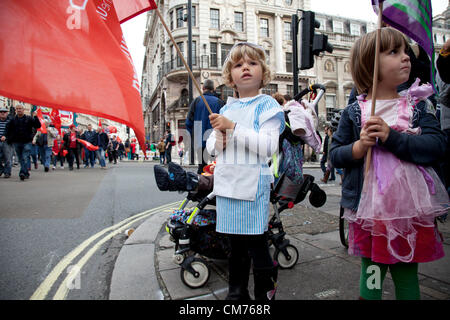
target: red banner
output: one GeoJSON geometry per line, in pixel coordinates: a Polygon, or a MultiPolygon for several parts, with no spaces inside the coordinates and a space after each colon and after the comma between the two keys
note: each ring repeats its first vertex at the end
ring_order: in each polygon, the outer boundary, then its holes
{"type": "Polygon", "coordinates": [[[79,142],[84,145],[87,149],[91,151],[96,151],[100,147],[92,145],[91,143],[85,140],[77,138],[78,142],[79,142]]]}
{"type": "MultiPolygon", "coordinates": [[[[89,114],[123,123],[133,128],[142,147],[145,142],[145,136],[139,80],[125,42],[112,0],[0,0],[0,95],[37,105],[42,105],[74,112],[89,114]]],[[[143,1],[126,1],[122,0],[119,6],[121,16],[137,14],[131,10],[123,11],[127,8],[142,9],[143,1]]],[[[157,8],[153,1],[148,1],[146,9],[157,8]]]]}
{"type": "Polygon", "coordinates": [[[130,1],[126,0],[113,0],[116,10],[119,21],[122,23],[144,12],[149,10],[156,9],[157,6],[154,0],[134,0],[130,1]]]}
{"type": "Polygon", "coordinates": [[[45,124],[42,112],[43,111],[39,108],[37,108],[36,114],[41,124],[41,127],[38,129],[36,130],[40,131],[43,134],[47,134],[47,131],[46,124],[45,124]]]}

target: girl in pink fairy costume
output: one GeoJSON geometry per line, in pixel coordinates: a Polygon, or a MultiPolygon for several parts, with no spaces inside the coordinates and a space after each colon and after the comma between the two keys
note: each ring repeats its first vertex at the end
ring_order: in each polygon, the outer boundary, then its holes
{"type": "Polygon", "coordinates": [[[338,129],[334,135],[330,153],[331,160],[335,167],[345,168],[341,204],[345,209],[344,218],[349,221],[349,254],[362,257],[360,280],[360,298],[365,299],[381,299],[383,281],[388,268],[395,283],[396,299],[419,299],[418,263],[434,261],[444,256],[442,237],[437,229],[436,218],[449,210],[449,199],[446,190],[436,172],[439,160],[443,159],[446,139],[434,114],[428,110],[426,98],[434,93],[430,85],[418,85],[419,79],[406,91],[398,93],[396,88],[408,79],[411,67],[407,52],[409,45],[403,34],[393,28],[382,28],[381,35],[379,78],[377,90],[375,116],[371,116],[372,87],[376,32],[366,34],[354,44],[351,54],[352,77],[360,95],[357,101],[347,106],[342,114],[338,129]],[[372,158],[367,176],[364,176],[365,155],[372,146],[372,158]]]}

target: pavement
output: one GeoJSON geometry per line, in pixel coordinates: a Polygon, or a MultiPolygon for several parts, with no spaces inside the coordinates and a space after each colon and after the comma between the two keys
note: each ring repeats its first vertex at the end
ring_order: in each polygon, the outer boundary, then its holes
{"type": "MultiPolygon", "coordinates": [[[[307,203],[307,199],[293,208],[282,212],[281,219],[289,240],[299,251],[298,263],[291,269],[279,270],[277,300],[357,300],[359,295],[360,258],[348,255],[347,250],[340,242],[338,229],[339,213],[340,186],[338,182],[318,185],[327,193],[327,203],[321,208],[314,208],[307,203]]],[[[192,289],[183,284],[180,277],[181,267],[172,261],[174,245],[164,227],[172,210],[165,210],[154,214],[137,227],[122,247],[115,263],[111,281],[109,300],[223,300],[227,294],[227,261],[207,259],[211,272],[209,280],[203,288],[192,289]]],[[[450,300],[450,222],[437,224],[444,237],[445,257],[437,261],[419,264],[419,281],[422,300],[450,300]]],[[[391,276],[388,272],[383,285],[383,300],[395,300],[395,291],[391,276]]],[[[253,280],[250,276],[249,291],[253,295],[253,280]]],[[[311,164],[306,164],[305,169],[318,166],[311,164]]]]}

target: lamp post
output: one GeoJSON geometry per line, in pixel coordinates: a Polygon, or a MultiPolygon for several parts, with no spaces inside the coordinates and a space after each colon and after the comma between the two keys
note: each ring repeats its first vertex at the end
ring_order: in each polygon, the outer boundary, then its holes
{"type": "MultiPolygon", "coordinates": [[[[188,34],[188,64],[191,71],[192,69],[192,1],[188,0],[187,9],[188,34]]],[[[189,96],[188,105],[190,106],[193,100],[193,92],[192,81],[191,77],[188,76],[188,84],[189,96]]],[[[194,138],[192,134],[191,138],[190,151],[190,164],[193,165],[194,163],[194,138]]]]}

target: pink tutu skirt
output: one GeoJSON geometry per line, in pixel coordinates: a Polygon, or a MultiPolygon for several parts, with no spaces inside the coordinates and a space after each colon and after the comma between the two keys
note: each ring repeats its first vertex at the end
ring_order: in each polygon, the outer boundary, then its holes
{"type": "Polygon", "coordinates": [[[400,160],[391,153],[380,147],[374,147],[372,150],[373,158],[363,189],[357,213],[347,209],[344,216],[349,222],[349,254],[367,257],[373,261],[386,264],[434,261],[444,256],[442,244],[443,240],[437,229],[435,218],[449,211],[449,199],[446,189],[433,169],[420,166],[400,160]]]}

